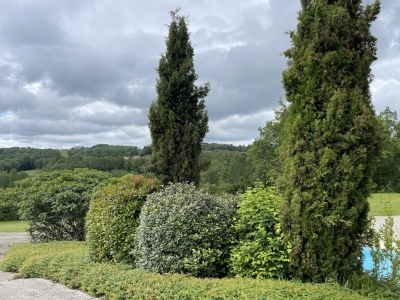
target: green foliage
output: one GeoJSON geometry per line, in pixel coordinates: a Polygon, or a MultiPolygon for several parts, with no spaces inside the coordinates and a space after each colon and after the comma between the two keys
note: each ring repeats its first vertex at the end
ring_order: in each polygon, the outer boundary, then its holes
{"type": "Polygon", "coordinates": [[[391,111],[389,107],[386,107],[386,109],[378,115],[381,127],[381,131],[383,139],[383,148],[381,160],[378,164],[373,177],[373,180],[376,185],[375,191],[396,192],[400,192],[400,123],[398,120],[396,111],[391,111]]]}
{"type": "Polygon", "coordinates": [[[135,146],[117,146],[105,144],[100,144],[90,147],[86,147],[80,146],[71,148],[68,152],[68,157],[76,156],[87,157],[95,157],[99,158],[108,156],[111,157],[122,157],[127,156],[125,157],[131,156],[138,155],[139,151],[139,148],[135,146]]]}
{"type": "Polygon", "coordinates": [[[60,151],[53,149],[36,149],[28,147],[24,148],[16,147],[12,147],[10,148],[0,148],[0,170],[9,172],[13,169],[20,171],[30,170],[42,168],[45,163],[55,158],[60,158],[60,151]]]}
{"type": "Polygon", "coordinates": [[[27,172],[23,172],[25,171],[18,172],[16,169],[12,169],[8,172],[4,171],[0,171],[0,188],[7,188],[12,187],[14,186],[14,182],[27,178],[28,176],[27,172]]]}
{"type": "Polygon", "coordinates": [[[223,193],[235,194],[238,192],[244,192],[249,184],[246,175],[246,153],[243,153],[225,150],[214,150],[216,151],[203,152],[201,156],[202,163],[205,167],[201,174],[201,179],[199,187],[208,189],[212,194],[225,194],[223,193]]]}
{"type": "Polygon", "coordinates": [[[239,204],[239,219],[235,227],[239,235],[239,244],[233,248],[230,261],[231,273],[244,277],[267,278],[283,278],[288,276],[289,260],[288,252],[291,250],[286,248],[284,242],[284,235],[281,231],[279,219],[279,207],[282,201],[275,191],[273,187],[264,188],[262,182],[257,182],[254,189],[250,188],[241,196],[242,200],[239,204]]]}
{"type": "Polygon", "coordinates": [[[332,284],[304,284],[297,282],[278,280],[261,280],[237,278],[225,279],[199,279],[180,274],[169,274],[161,275],[134,269],[127,265],[104,263],[100,264],[92,262],[85,254],[85,245],[81,242],[52,242],[43,244],[22,244],[12,247],[0,264],[1,270],[18,272],[24,278],[40,277],[54,280],[75,289],[79,289],[95,297],[100,297],[104,299],[190,299],[272,299],[276,300],[297,299],[317,300],[322,299],[347,300],[384,299],[381,295],[377,294],[364,297],[349,289],[332,284]]]}
{"type": "MultiPolygon", "coordinates": [[[[394,220],[390,213],[388,213],[389,216],[385,219],[384,223],[373,236],[373,245],[371,249],[371,255],[373,263],[373,267],[371,273],[372,277],[378,281],[384,282],[392,286],[399,286],[400,282],[400,237],[397,237],[399,233],[395,233],[394,228],[394,220]]],[[[390,205],[386,207],[389,212],[390,210],[390,205]]]]}
{"type": "Polygon", "coordinates": [[[152,145],[146,145],[148,146],[144,146],[142,150],[141,150],[139,154],[143,157],[144,156],[153,154],[152,153],[152,145]]]}
{"type": "Polygon", "coordinates": [[[86,240],[87,248],[91,258],[96,261],[111,261],[120,263],[133,264],[135,259],[132,254],[133,242],[133,237],[139,222],[139,214],[148,194],[156,191],[159,185],[155,179],[147,179],[141,175],[134,176],[128,175],[119,180],[115,183],[100,190],[94,194],[90,206],[86,219],[86,240]]]}
{"type": "Polygon", "coordinates": [[[48,172],[42,172],[31,178],[18,182],[21,200],[20,209],[21,218],[30,221],[29,233],[34,241],[69,240],[84,240],[85,236],[84,227],[84,219],[89,208],[90,199],[92,194],[97,187],[107,184],[111,177],[111,175],[107,173],[85,169],[77,169],[70,171],[71,170],[48,172]]]}
{"type": "Polygon", "coordinates": [[[136,232],[134,253],[137,259],[137,267],[143,269],[155,272],[164,273],[172,272],[177,273],[188,273],[200,277],[220,277],[226,275],[228,271],[229,251],[235,243],[235,232],[232,226],[237,214],[237,198],[233,196],[214,196],[198,191],[193,184],[184,184],[179,183],[168,185],[159,192],[149,195],[140,215],[140,224],[136,232]]]}
{"type": "Polygon", "coordinates": [[[255,140],[249,149],[246,161],[246,169],[248,180],[252,183],[258,181],[265,182],[269,185],[275,186],[278,175],[282,173],[282,164],[279,158],[278,150],[282,143],[282,136],[281,132],[283,127],[283,122],[287,108],[280,99],[279,103],[281,107],[277,110],[275,110],[275,119],[266,122],[264,128],[259,128],[260,135],[255,140]]]}
{"type": "Polygon", "coordinates": [[[7,221],[18,220],[19,218],[18,208],[19,198],[16,189],[9,188],[7,189],[1,189],[0,187],[0,221],[7,221]]]}
{"type": "Polygon", "coordinates": [[[133,175],[128,172],[123,170],[113,170],[109,173],[114,177],[117,178],[120,178],[130,174],[131,175],[133,175]]]}
{"type": "Polygon", "coordinates": [[[149,163],[149,159],[145,158],[139,158],[135,159],[131,159],[126,161],[126,164],[125,169],[128,171],[133,173],[134,174],[143,174],[147,172],[147,170],[149,163]]]}
{"type": "Polygon", "coordinates": [[[169,33],[166,39],[166,52],[161,56],[157,70],[159,77],[156,84],[157,98],[151,105],[149,112],[149,125],[152,141],[152,168],[158,178],[165,184],[172,182],[191,182],[198,183],[200,171],[199,158],[201,151],[201,143],[208,130],[208,118],[205,106],[204,100],[210,89],[208,82],[202,86],[196,86],[195,82],[198,78],[194,68],[194,51],[190,41],[190,34],[187,27],[187,19],[177,14],[179,9],[170,13],[172,18],[169,28],[169,33]]]}
{"type": "Polygon", "coordinates": [[[304,281],[323,282],[329,279],[345,280],[353,272],[361,272],[362,268],[360,260],[363,236],[368,226],[368,198],[373,188],[372,177],[380,152],[381,144],[379,125],[372,106],[369,85],[372,79],[371,64],[376,58],[376,38],[371,35],[370,27],[381,9],[379,0],[365,7],[361,6],[361,0],[351,1],[317,1],[302,1],[302,9],[297,17],[299,21],[296,32],[290,32],[292,47],[284,53],[288,58],[288,67],[283,73],[283,82],[288,102],[287,116],[284,122],[282,156],[284,163],[284,172],[278,183],[284,198],[284,207],[282,211],[282,229],[293,248],[290,255],[292,268],[295,276],[304,281]]]}
{"type": "Polygon", "coordinates": [[[209,143],[202,143],[201,146],[202,150],[205,151],[225,150],[229,151],[240,152],[247,152],[250,147],[250,145],[246,146],[243,145],[235,146],[231,144],[210,143],[209,143]]]}

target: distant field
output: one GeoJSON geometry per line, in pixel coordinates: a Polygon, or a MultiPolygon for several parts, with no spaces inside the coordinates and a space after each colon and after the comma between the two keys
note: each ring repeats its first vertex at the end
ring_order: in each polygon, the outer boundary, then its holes
{"type": "Polygon", "coordinates": [[[60,150],[61,156],[65,158],[68,158],[68,150],[60,150]]]}
{"type": "Polygon", "coordinates": [[[400,215],[400,193],[375,193],[369,198],[370,210],[369,216],[385,216],[389,214],[394,215],[400,215]],[[390,211],[386,211],[386,208],[389,208],[390,211]]]}
{"type": "Polygon", "coordinates": [[[41,171],[39,170],[30,170],[26,171],[23,172],[26,172],[29,176],[33,176],[39,172],[41,171]]]}
{"type": "Polygon", "coordinates": [[[24,232],[28,230],[29,226],[29,221],[0,221],[0,232],[24,232]]]}

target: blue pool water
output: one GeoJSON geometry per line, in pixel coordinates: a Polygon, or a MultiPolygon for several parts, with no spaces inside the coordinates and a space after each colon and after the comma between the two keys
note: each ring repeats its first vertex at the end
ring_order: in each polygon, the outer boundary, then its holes
{"type": "MultiPolygon", "coordinates": [[[[373,264],[372,258],[370,253],[371,249],[368,247],[364,247],[362,253],[363,251],[364,259],[363,266],[364,270],[368,271],[372,270],[373,264]]],[[[386,270],[382,270],[382,275],[384,276],[391,272],[391,264],[388,260],[384,263],[387,264],[388,268],[386,270]]]]}
{"type": "Polygon", "coordinates": [[[372,270],[373,262],[372,263],[372,258],[370,253],[371,249],[367,247],[364,247],[362,252],[364,256],[364,260],[363,265],[364,270],[368,271],[372,270]]]}

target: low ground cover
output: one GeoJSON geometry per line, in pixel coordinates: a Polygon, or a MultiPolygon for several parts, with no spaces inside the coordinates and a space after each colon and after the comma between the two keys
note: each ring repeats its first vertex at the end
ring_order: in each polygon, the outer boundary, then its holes
{"type": "Polygon", "coordinates": [[[0,221],[0,232],[24,232],[28,230],[29,226],[29,221],[0,221]]]}
{"type": "Polygon", "coordinates": [[[369,216],[386,216],[387,214],[386,208],[390,203],[390,214],[393,215],[400,215],[400,193],[375,193],[371,195],[371,197],[367,200],[369,200],[370,208],[369,216]]]}
{"type": "MultiPolygon", "coordinates": [[[[106,299],[277,299],[333,299],[337,300],[344,299],[369,299],[347,288],[334,284],[304,284],[297,282],[278,280],[265,280],[234,278],[224,279],[200,279],[178,274],[170,274],[162,275],[134,269],[130,266],[121,264],[101,263],[92,263],[85,253],[85,242],[52,242],[40,244],[31,244],[27,243],[14,246],[10,249],[0,264],[0,268],[5,271],[18,271],[23,278],[37,277],[49,278],[62,283],[70,287],[80,289],[96,297],[102,297],[106,299]]],[[[380,297],[372,297],[377,300],[380,297]]]]}

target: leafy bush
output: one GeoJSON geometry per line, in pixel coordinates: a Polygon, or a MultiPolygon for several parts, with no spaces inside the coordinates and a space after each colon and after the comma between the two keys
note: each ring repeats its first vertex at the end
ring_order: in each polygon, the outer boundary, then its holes
{"type": "Polygon", "coordinates": [[[385,220],[383,225],[375,233],[373,237],[373,244],[371,250],[371,254],[373,265],[371,272],[371,276],[376,280],[381,282],[390,284],[392,286],[399,286],[400,282],[400,238],[396,234],[394,230],[394,221],[393,217],[389,215],[385,220]]]}
{"type": "Polygon", "coordinates": [[[115,184],[107,187],[95,193],[90,205],[89,211],[86,217],[86,240],[87,248],[91,258],[96,261],[109,261],[120,262],[130,264],[134,264],[134,258],[131,252],[133,247],[133,237],[139,222],[139,214],[148,194],[154,192],[158,186],[156,179],[147,179],[141,175],[134,176],[128,175],[122,178],[115,184]]]}
{"type": "MultiPolygon", "coordinates": [[[[304,284],[297,282],[278,280],[259,280],[238,278],[222,279],[201,279],[179,274],[172,274],[160,275],[141,270],[137,270],[128,265],[104,263],[93,263],[85,254],[85,246],[83,242],[52,242],[43,244],[20,244],[12,247],[0,264],[0,268],[6,271],[18,271],[23,278],[41,277],[55,280],[72,288],[78,288],[95,297],[101,297],[105,299],[188,299],[270,299],[278,300],[289,299],[305,299],[309,300],[326,299],[344,300],[383,299],[384,297],[379,294],[371,294],[367,297],[363,297],[350,289],[331,284],[304,284]]],[[[393,297],[384,299],[399,299],[393,297]]]]}
{"type": "Polygon", "coordinates": [[[169,185],[159,192],[148,196],[147,200],[142,209],[139,226],[135,238],[135,254],[137,258],[136,267],[154,272],[165,273],[169,272],[186,273],[201,277],[220,277],[227,274],[230,248],[235,244],[235,232],[232,225],[237,215],[237,205],[238,199],[234,196],[215,196],[198,191],[193,184],[178,184],[169,185]]]}
{"type": "Polygon", "coordinates": [[[92,194],[97,187],[107,184],[111,176],[109,173],[84,169],[76,169],[72,171],[69,170],[40,173],[32,178],[29,178],[19,182],[18,185],[21,190],[21,197],[22,201],[20,207],[21,218],[30,221],[29,233],[34,241],[69,240],[84,240],[85,236],[84,227],[84,219],[89,208],[90,199],[92,194]]]}
{"type": "Polygon", "coordinates": [[[281,278],[286,277],[289,264],[288,252],[283,241],[284,235],[281,231],[279,220],[278,209],[282,199],[277,195],[273,187],[263,188],[262,183],[256,183],[256,187],[252,189],[250,188],[241,196],[242,200],[239,204],[239,219],[235,227],[239,236],[239,244],[233,248],[230,261],[231,273],[244,277],[267,278],[281,278]]]}
{"type": "Polygon", "coordinates": [[[14,188],[2,189],[0,187],[0,221],[10,221],[17,220],[19,219],[18,208],[18,202],[19,202],[16,190],[14,188]]]}

